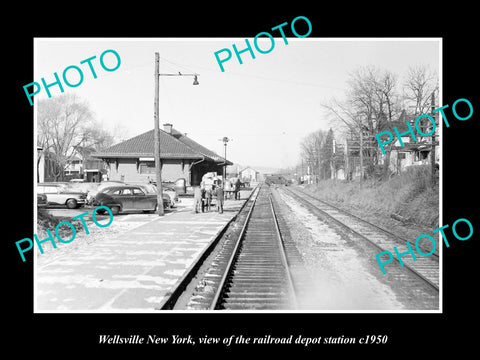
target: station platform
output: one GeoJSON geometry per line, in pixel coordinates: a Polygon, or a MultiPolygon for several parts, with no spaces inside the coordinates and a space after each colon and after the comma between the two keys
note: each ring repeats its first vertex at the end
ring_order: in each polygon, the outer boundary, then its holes
{"type": "MultiPolygon", "coordinates": [[[[184,198],[178,209],[161,217],[155,218],[132,229],[79,248],[36,267],[34,312],[154,312],[167,294],[201,253],[223,228],[238,212],[251,192],[243,190],[241,194],[241,200],[225,200],[223,215],[213,211],[196,214],[192,212],[193,199],[184,198]]],[[[107,227],[100,231],[108,231],[107,227]]]]}

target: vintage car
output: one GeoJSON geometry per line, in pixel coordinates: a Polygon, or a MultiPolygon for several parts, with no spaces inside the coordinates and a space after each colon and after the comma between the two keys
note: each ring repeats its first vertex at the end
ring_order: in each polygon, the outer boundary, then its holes
{"type": "Polygon", "coordinates": [[[47,197],[45,194],[41,193],[37,193],[37,207],[44,207],[48,206],[48,202],[47,197]]]}
{"type": "MultiPolygon", "coordinates": [[[[180,202],[178,195],[174,187],[169,183],[162,183],[162,191],[165,198],[165,194],[169,195],[170,201],[170,207],[175,207],[176,203],[180,202]]],[[[157,188],[155,182],[144,183],[146,182],[130,182],[128,183],[124,183],[121,185],[139,186],[147,194],[157,194],[157,188]]],[[[98,189],[101,189],[97,192],[102,192],[103,187],[98,189]]],[[[109,187],[113,185],[111,185],[105,187],[109,187]]],[[[120,184],[113,184],[118,185],[120,184]]]]}
{"type": "Polygon", "coordinates": [[[59,183],[38,183],[37,186],[37,193],[42,193],[47,196],[47,200],[49,205],[64,205],[68,207],[66,208],[73,209],[79,207],[85,204],[86,200],[86,193],[80,191],[76,191],[68,189],[67,185],[59,183]]]}
{"type": "MultiPolygon", "coordinates": [[[[140,210],[146,212],[152,212],[157,210],[157,194],[148,192],[140,186],[128,185],[119,185],[105,188],[95,195],[93,202],[93,206],[101,206],[101,205],[109,207],[114,215],[118,214],[119,212],[134,211],[140,210]]],[[[170,197],[164,193],[163,196],[163,204],[164,208],[168,208],[170,205],[170,197]]]]}
{"type": "Polygon", "coordinates": [[[193,188],[191,185],[187,185],[187,182],[185,178],[179,178],[172,184],[168,184],[172,187],[173,187],[177,195],[188,196],[193,196],[193,188]]]}
{"type": "Polygon", "coordinates": [[[170,185],[162,185],[162,192],[170,197],[170,207],[175,207],[177,202],[179,202],[178,194],[177,193],[174,187],[170,185]]]}
{"type": "MultiPolygon", "coordinates": [[[[108,187],[126,185],[124,182],[118,181],[103,181],[99,183],[90,182],[92,183],[78,183],[74,185],[75,188],[79,188],[83,191],[87,192],[87,198],[86,200],[88,205],[92,205],[94,199],[97,193],[103,192],[102,191],[102,190],[108,187]]],[[[70,185],[71,189],[74,186],[70,185]]]]}

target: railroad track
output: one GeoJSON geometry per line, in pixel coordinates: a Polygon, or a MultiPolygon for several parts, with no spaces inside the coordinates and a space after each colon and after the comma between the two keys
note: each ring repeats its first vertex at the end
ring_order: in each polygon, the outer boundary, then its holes
{"type": "Polygon", "coordinates": [[[262,186],[250,211],[234,250],[229,259],[212,304],[212,308],[217,309],[287,309],[296,307],[296,301],[295,292],[277,220],[268,186],[262,186]]]}
{"type": "Polygon", "coordinates": [[[161,309],[190,308],[202,310],[257,310],[294,309],[297,305],[295,290],[277,218],[272,200],[269,186],[263,185],[254,190],[239,214],[236,222],[237,228],[225,234],[221,234],[223,238],[211,249],[194,264],[181,281],[168,299],[163,302],[161,309]],[[201,288],[200,294],[196,290],[192,306],[192,300],[181,300],[182,291],[190,287],[201,288]]]}
{"type": "MultiPolygon", "coordinates": [[[[304,205],[312,211],[328,221],[333,222],[345,231],[353,234],[358,238],[363,239],[382,251],[388,250],[393,252],[393,246],[397,246],[399,252],[407,251],[406,240],[392,233],[343,210],[316,197],[301,190],[288,187],[278,187],[283,191],[304,205]]],[[[405,281],[405,268],[412,274],[420,279],[438,292],[439,290],[439,260],[437,252],[427,257],[417,256],[417,261],[413,261],[410,255],[405,255],[402,259],[406,267],[394,266],[387,267],[387,274],[400,280],[405,281]]],[[[411,248],[415,248],[414,243],[411,248]]],[[[430,250],[425,250],[426,254],[430,250]]],[[[394,259],[399,261],[394,255],[394,259]]]]}

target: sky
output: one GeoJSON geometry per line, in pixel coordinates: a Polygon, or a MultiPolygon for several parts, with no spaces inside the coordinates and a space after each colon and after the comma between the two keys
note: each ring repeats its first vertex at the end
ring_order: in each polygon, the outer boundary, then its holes
{"type": "MultiPolygon", "coordinates": [[[[240,51],[246,47],[245,38],[206,38],[202,39],[168,38],[35,38],[34,81],[39,82],[44,78],[47,84],[54,82],[54,71],[61,78],[65,68],[72,65],[82,68],[84,79],[78,87],[71,88],[63,84],[65,93],[74,93],[88,103],[98,122],[106,129],[111,131],[115,129],[127,139],[153,129],[154,91],[154,67],[155,51],[160,53],[160,74],[197,73],[200,86],[192,86],[193,78],[189,76],[160,76],[160,125],[170,122],[177,131],[185,133],[194,140],[223,156],[224,152],[223,137],[228,136],[227,159],[242,166],[280,168],[296,165],[300,159],[300,144],[303,138],[311,132],[336,126],[321,105],[334,99],[343,100],[349,74],[360,66],[374,65],[397,74],[401,82],[410,65],[426,65],[441,75],[441,40],[434,38],[418,39],[398,38],[360,39],[328,38],[288,38],[288,46],[281,37],[276,39],[274,49],[266,54],[259,53],[253,45],[253,39],[249,39],[255,55],[255,59],[247,52],[241,54],[243,65],[238,62],[232,48],[234,43],[240,51]],[[122,59],[118,70],[110,72],[103,70],[99,62],[100,54],[109,49],[115,50],[122,59]],[[221,71],[213,53],[227,47],[232,53],[232,59],[223,63],[225,71],[221,71]],[[95,55],[97,59],[91,60],[98,77],[94,79],[88,66],[80,62],[95,55]]],[[[116,63],[113,54],[107,53],[104,58],[107,67],[113,67],[116,63]]],[[[264,50],[270,48],[270,40],[260,38],[259,47],[264,50]]],[[[73,83],[78,81],[74,70],[69,70],[68,79],[73,83]]],[[[34,99],[49,99],[44,88],[34,99]]],[[[52,96],[61,95],[58,85],[50,88],[52,96]]]]}

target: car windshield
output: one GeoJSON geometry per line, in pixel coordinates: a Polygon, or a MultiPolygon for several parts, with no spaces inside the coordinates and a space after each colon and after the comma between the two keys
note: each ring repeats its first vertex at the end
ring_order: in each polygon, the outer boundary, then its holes
{"type": "Polygon", "coordinates": [[[145,195],[145,193],[139,188],[133,188],[132,190],[134,195],[145,195]]]}

